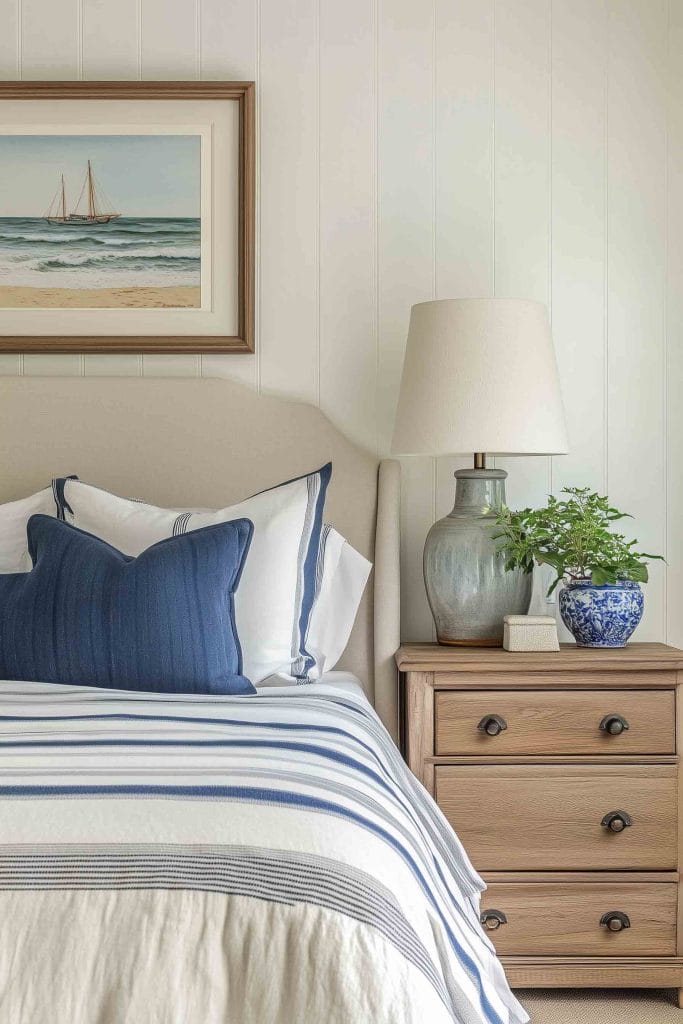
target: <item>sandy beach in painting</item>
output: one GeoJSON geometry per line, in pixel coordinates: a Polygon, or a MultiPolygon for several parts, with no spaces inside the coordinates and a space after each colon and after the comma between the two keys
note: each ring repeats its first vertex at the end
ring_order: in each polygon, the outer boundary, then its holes
{"type": "Polygon", "coordinates": [[[200,288],[188,286],[131,287],[125,288],[80,288],[76,289],[0,286],[0,308],[195,308],[200,306],[200,288]]]}

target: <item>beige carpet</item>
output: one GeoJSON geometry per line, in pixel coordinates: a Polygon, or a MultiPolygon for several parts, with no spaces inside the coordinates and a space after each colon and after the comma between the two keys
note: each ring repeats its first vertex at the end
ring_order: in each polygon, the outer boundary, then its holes
{"type": "Polygon", "coordinates": [[[557,990],[519,990],[515,993],[529,1013],[533,1024],[683,1024],[683,1009],[677,1009],[674,990],[612,990],[557,990]]]}

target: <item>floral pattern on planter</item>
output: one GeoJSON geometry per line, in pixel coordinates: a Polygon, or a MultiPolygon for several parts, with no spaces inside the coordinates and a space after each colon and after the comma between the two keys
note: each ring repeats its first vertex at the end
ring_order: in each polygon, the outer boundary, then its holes
{"type": "Polygon", "coordinates": [[[644,606],[644,596],[639,584],[631,581],[623,581],[617,584],[594,585],[588,579],[569,582],[560,592],[559,603],[562,620],[573,635],[578,646],[616,648],[624,646],[641,620],[644,606]]]}

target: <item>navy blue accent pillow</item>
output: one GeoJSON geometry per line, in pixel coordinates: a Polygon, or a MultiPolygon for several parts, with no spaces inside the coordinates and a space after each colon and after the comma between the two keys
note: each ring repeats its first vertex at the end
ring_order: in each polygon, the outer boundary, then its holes
{"type": "Polygon", "coordinates": [[[125,555],[96,537],[50,516],[34,515],[27,521],[28,545],[34,568],[29,573],[0,575],[0,678],[108,687],[141,691],[254,694],[254,687],[242,674],[242,657],[234,619],[234,597],[254,530],[248,519],[237,519],[162,540],[135,558],[125,555]]]}

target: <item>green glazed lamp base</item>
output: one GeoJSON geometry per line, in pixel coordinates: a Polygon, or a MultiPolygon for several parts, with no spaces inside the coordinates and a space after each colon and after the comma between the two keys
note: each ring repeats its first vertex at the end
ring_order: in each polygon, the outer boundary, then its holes
{"type": "Polygon", "coordinates": [[[505,471],[497,469],[463,469],[456,471],[456,490],[454,507],[450,514],[432,525],[426,540],[423,561],[425,585],[440,644],[448,646],[503,646],[503,617],[508,614],[526,614],[531,600],[532,577],[519,571],[506,572],[494,540],[496,511],[505,501],[505,471]]]}

